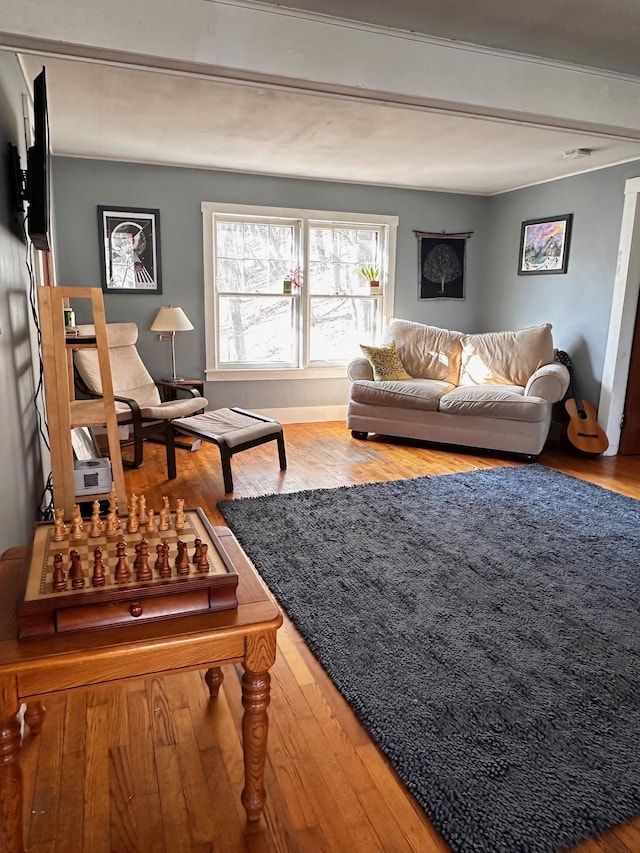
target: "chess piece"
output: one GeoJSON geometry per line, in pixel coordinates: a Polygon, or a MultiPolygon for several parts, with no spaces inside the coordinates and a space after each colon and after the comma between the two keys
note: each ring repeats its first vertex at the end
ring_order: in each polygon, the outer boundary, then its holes
{"type": "Polygon", "coordinates": [[[54,555],[53,584],[53,591],[60,591],[65,590],[67,585],[66,578],[66,574],[63,565],[63,556],[60,552],[54,555]]]}
{"type": "Polygon", "coordinates": [[[147,534],[155,534],[156,530],[155,519],[155,514],[153,509],[148,510],[148,518],[145,529],[147,534]]]}
{"type": "Polygon", "coordinates": [[[93,513],[91,519],[91,526],[89,534],[90,538],[97,538],[102,535],[104,527],[99,515],[99,501],[95,500],[93,503],[93,513]]]}
{"type": "Polygon", "coordinates": [[[100,587],[104,586],[106,581],[105,576],[105,568],[102,556],[102,550],[99,546],[94,549],[94,564],[91,582],[93,587],[100,587]]]}
{"type": "Polygon", "coordinates": [[[148,560],[149,552],[149,546],[147,540],[145,539],[136,545],[136,558],[134,566],[136,570],[136,581],[141,582],[151,580],[153,576],[148,560]]]}
{"type": "Polygon", "coordinates": [[[170,511],[170,508],[169,497],[163,494],[162,498],[163,504],[163,508],[169,511],[170,511]]]}
{"type": "Polygon", "coordinates": [[[205,573],[209,571],[209,563],[207,555],[208,549],[207,543],[202,543],[200,549],[199,558],[197,566],[197,571],[200,573],[205,573]]]}
{"type": "Polygon", "coordinates": [[[55,509],[54,513],[55,517],[54,524],[54,530],[53,541],[57,542],[64,541],[67,530],[66,526],[64,523],[64,509],[55,509]]]}
{"type": "Polygon", "coordinates": [[[129,514],[126,527],[127,533],[136,533],[139,528],[139,524],[137,515],[138,509],[138,498],[136,494],[132,492],[129,503],[129,514]]]}
{"type": "Polygon", "coordinates": [[[158,530],[163,532],[170,529],[170,510],[164,506],[160,511],[160,517],[159,521],[158,530]]]}
{"type": "Polygon", "coordinates": [[[113,515],[113,524],[115,531],[120,530],[121,526],[121,522],[118,513],[118,505],[116,492],[112,490],[109,495],[109,513],[113,515]]]}
{"type": "Polygon", "coordinates": [[[113,511],[110,511],[107,516],[106,528],[105,532],[107,537],[113,536],[117,535],[119,526],[118,520],[113,511]]]}
{"type": "Polygon", "coordinates": [[[169,558],[169,554],[170,548],[169,543],[165,540],[162,541],[163,553],[163,560],[166,565],[166,574],[161,575],[164,577],[171,577],[171,570],[169,558]]]}
{"type": "Polygon", "coordinates": [[[82,523],[80,519],[74,518],[71,523],[71,528],[70,539],[75,541],[83,539],[82,523]]]}
{"type": "Polygon", "coordinates": [[[71,580],[71,585],[72,589],[82,589],[85,585],[85,580],[79,553],[76,549],[72,549],[69,554],[71,561],[69,571],[69,577],[71,580]]]}
{"type": "Polygon", "coordinates": [[[78,504],[74,504],[72,511],[72,523],[75,519],[79,523],[81,530],[84,530],[84,525],[81,514],[80,508],[78,504]]]}
{"type": "Polygon", "coordinates": [[[119,541],[116,545],[117,563],[114,576],[115,581],[119,583],[129,581],[131,576],[130,570],[128,564],[126,552],[126,543],[123,541],[119,541]]]}
{"type": "Polygon", "coordinates": [[[160,577],[171,577],[171,569],[168,557],[168,545],[166,541],[156,545],[156,550],[157,558],[154,567],[160,577]],[[165,550],[165,545],[167,546],[165,550]]]}
{"type": "Polygon", "coordinates": [[[177,499],[176,504],[176,512],[174,525],[176,530],[180,530],[184,528],[185,524],[184,505],[184,499],[177,499]]]}
{"type": "Polygon", "coordinates": [[[148,518],[146,507],[146,497],[143,495],[141,495],[139,501],[139,512],[138,514],[139,524],[143,526],[147,524],[148,518]]]}
{"type": "Polygon", "coordinates": [[[200,558],[201,551],[202,545],[202,541],[199,537],[194,540],[194,550],[193,554],[192,559],[193,564],[198,565],[200,558]]]}
{"type": "Polygon", "coordinates": [[[189,574],[190,566],[186,543],[180,539],[177,543],[177,554],[175,564],[176,570],[178,575],[185,575],[189,574]]]}
{"type": "Polygon", "coordinates": [[[141,541],[135,544],[134,548],[136,556],[134,560],[133,569],[137,572],[141,564],[142,558],[141,546],[144,544],[148,546],[147,540],[143,538],[141,541]]]}
{"type": "Polygon", "coordinates": [[[75,504],[72,510],[71,527],[70,540],[79,540],[83,539],[84,526],[80,511],[79,505],[75,504]]]}

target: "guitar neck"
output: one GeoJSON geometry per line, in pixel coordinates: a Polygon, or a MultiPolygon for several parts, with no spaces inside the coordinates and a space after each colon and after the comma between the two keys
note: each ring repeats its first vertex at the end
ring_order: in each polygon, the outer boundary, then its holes
{"type": "Polygon", "coordinates": [[[575,400],[577,409],[583,412],[584,408],[583,401],[570,357],[566,352],[558,351],[558,358],[560,362],[566,366],[569,372],[569,388],[571,397],[575,400]]]}

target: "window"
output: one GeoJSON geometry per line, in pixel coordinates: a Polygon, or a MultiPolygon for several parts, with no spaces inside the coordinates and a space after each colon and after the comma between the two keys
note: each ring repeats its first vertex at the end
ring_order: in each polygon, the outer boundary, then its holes
{"type": "Polygon", "coordinates": [[[396,217],[334,213],[202,203],[205,259],[205,299],[208,379],[238,378],[239,370],[245,378],[280,378],[290,370],[294,376],[321,376],[344,375],[344,366],[359,353],[359,342],[376,342],[392,310],[396,217]],[[371,295],[369,284],[360,271],[363,266],[380,268],[381,295],[371,295]],[[291,293],[285,293],[283,281],[293,279],[291,293]]]}

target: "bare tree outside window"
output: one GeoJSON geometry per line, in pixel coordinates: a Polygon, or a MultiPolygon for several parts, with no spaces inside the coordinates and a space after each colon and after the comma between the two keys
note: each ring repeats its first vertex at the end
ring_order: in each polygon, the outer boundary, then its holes
{"type": "Polygon", "coordinates": [[[465,239],[455,238],[419,237],[419,298],[423,299],[438,298],[464,298],[464,273],[465,239]]]}

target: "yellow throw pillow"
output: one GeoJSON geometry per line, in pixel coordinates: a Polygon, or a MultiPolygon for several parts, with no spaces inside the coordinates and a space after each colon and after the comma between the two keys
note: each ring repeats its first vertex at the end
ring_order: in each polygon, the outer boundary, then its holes
{"type": "Polygon", "coordinates": [[[362,352],[366,357],[372,366],[375,381],[394,380],[405,380],[413,378],[406,371],[398,354],[396,349],[396,345],[393,340],[389,345],[380,347],[360,345],[362,352]]]}

